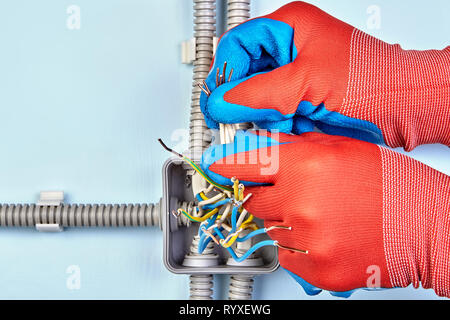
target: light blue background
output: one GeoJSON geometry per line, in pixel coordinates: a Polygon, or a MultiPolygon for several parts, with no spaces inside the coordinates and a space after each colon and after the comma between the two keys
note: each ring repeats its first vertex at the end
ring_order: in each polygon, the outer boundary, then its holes
{"type": "MultiPolygon", "coordinates": [[[[36,202],[40,190],[64,190],[70,203],[111,203],[156,202],[161,195],[161,166],[168,154],[162,151],[156,140],[159,136],[169,141],[174,130],[187,128],[189,111],[192,67],[180,64],[180,43],[192,36],[192,8],[190,0],[70,0],[42,0],[38,1],[0,0],[0,203],[36,202]],[[66,28],[67,8],[71,3],[81,7],[81,30],[70,30],[66,28]]],[[[44,234],[31,230],[1,228],[0,233],[0,298],[17,299],[183,299],[188,297],[188,277],[169,273],[162,264],[162,237],[159,229],[99,229],[89,230],[71,229],[59,234],[44,234]],[[81,289],[71,290],[66,288],[67,267],[77,264],[81,270],[81,289]]],[[[442,48],[450,44],[449,1],[323,0],[312,2],[339,18],[388,42],[399,42],[406,48],[442,48]],[[373,3],[381,7],[381,30],[368,30],[366,8],[373,3]]],[[[272,274],[257,277],[254,297],[262,299],[330,299],[328,292],[312,298],[305,295],[298,285],[282,269],[272,274]]],[[[420,146],[410,155],[450,175],[450,151],[446,146],[420,146]]],[[[436,299],[433,291],[408,288],[375,292],[358,292],[351,298],[368,299],[436,299]]],[[[288,1],[253,0],[252,16],[269,13],[288,1]]],[[[218,276],[217,297],[225,298],[227,278],[218,276]]]]}

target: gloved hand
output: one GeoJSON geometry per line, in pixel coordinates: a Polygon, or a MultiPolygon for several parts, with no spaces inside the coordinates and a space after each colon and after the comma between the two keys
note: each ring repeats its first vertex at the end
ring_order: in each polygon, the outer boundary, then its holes
{"type": "Polygon", "coordinates": [[[238,131],[233,144],[212,146],[203,154],[202,167],[206,173],[218,183],[229,184],[230,178],[235,177],[247,185],[246,192],[254,194],[243,206],[252,214],[265,220],[265,227],[279,225],[292,227],[292,231],[279,229],[268,232],[270,237],[285,246],[308,251],[307,254],[279,248],[279,259],[281,266],[302,278],[310,293],[317,293],[313,287],[339,292],[368,287],[405,287],[412,283],[417,288],[420,282],[424,288],[433,288],[438,295],[450,297],[450,177],[443,174],[413,159],[379,146],[355,139],[312,132],[300,135],[276,134],[238,131]]]}
{"type": "Polygon", "coordinates": [[[314,125],[326,133],[348,136],[376,143],[384,142],[391,147],[403,147],[408,151],[421,144],[434,143],[450,144],[450,47],[440,50],[404,50],[398,45],[387,44],[331,16],[314,6],[303,2],[293,2],[268,15],[248,21],[230,30],[220,39],[212,68],[206,82],[212,93],[209,99],[203,92],[201,96],[201,107],[209,127],[217,128],[219,123],[255,122],[260,128],[272,129],[299,134],[312,131],[314,125]],[[234,69],[230,82],[216,88],[216,69],[221,69],[226,60],[228,67],[225,76],[227,80],[230,68],[234,69]]]}

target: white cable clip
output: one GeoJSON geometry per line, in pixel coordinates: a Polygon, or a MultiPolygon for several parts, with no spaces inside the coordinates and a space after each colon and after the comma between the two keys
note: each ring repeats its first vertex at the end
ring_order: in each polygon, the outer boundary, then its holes
{"type": "MultiPolygon", "coordinates": [[[[196,38],[194,37],[190,39],[185,41],[182,41],[181,46],[181,62],[184,64],[191,64],[195,61],[197,57],[196,48],[196,38]]],[[[213,37],[213,55],[215,54],[218,44],[219,37],[213,37]]]]}
{"type": "Polygon", "coordinates": [[[37,206],[58,206],[64,203],[64,192],[62,191],[41,191],[39,201],[38,200],[37,206]]]}
{"type": "Polygon", "coordinates": [[[195,37],[190,39],[182,42],[181,45],[181,62],[184,64],[191,64],[195,61],[196,57],[196,41],[195,37]]]}
{"type": "MultiPolygon", "coordinates": [[[[39,200],[36,205],[40,207],[56,207],[63,204],[64,198],[64,191],[41,191],[39,200]]],[[[58,224],[53,224],[48,223],[44,224],[36,224],[35,226],[37,231],[44,232],[59,232],[63,231],[63,227],[58,224]]]]}
{"type": "Polygon", "coordinates": [[[219,40],[219,38],[217,37],[213,37],[213,55],[215,55],[219,40]]]}

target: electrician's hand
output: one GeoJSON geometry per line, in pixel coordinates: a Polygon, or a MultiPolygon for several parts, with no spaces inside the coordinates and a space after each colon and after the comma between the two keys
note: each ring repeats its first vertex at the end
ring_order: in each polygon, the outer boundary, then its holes
{"type": "Polygon", "coordinates": [[[364,33],[324,12],[315,6],[302,2],[293,2],[268,15],[248,21],[230,30],[220,39],[213,64],[206,82],[213,94],[208,98],[203,92],[201,96],[201,107],[209,127],[217,128],[219,123],[255,122],[260,128],[279,130],[283,132],[298,134],[311,131],[315,125],[325,133],[343,135],[377,143],[384,142],[392,147],[403,147],[408,150],[425,143],[442,143],[450,146],[450,46],[441,51],[435,50],[420,51],[404,50],[398,45],[390,45],[364,33]],[[232,81],[216,88],[216,69],[222,74],[225,60],[227,64],[226,79],[233,67],[232,81]]]}
{"type": "Polygon", "coordinates": [[[202,167],[209,176],[221,184],[229,184],[230,178],[235,177],[247,185],[246,192],[254,194],[243,206],[252,214],[265,220],[265,227],[279,225],[292,227],[291,231],[278,229],[269,232],[269,236],[284,246],[309,251],[305,254],[279,248],[279,259],[281,266],[294,273],[310,295],[319,292],[316,287],[341,293],[358,288],[373,287],[405,287],[411,283],[417,288],[420,280],[424,288],[432,288],[440,295],[450,295],[450,177],[407,157],[376,145],[346,137],[332,136],[314,132],[296,135],[238,131],[234,144],[213,146],[204,153],[202,167]]]}

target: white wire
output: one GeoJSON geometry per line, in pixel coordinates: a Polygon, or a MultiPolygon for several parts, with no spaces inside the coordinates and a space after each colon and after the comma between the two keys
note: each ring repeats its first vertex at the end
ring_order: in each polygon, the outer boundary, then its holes
{"type": "Polygon", "coordinates": [[[220,200],[225,197],[224,196],[222,193],[220,193],[215,196],[209,199],[205,200],[202,201],[198,203],[198,207],[200,208],[208,204],[215,203],[215,202],[220,200]]]}

